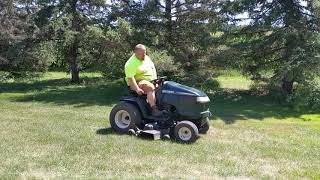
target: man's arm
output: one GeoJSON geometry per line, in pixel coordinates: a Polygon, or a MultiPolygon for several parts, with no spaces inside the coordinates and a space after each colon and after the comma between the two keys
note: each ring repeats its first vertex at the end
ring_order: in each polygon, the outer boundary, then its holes
{"type": "Polygon", "coordinates": [[[146,56],[147,59],[148,57],[149,62],[150,60],[152,70],[153,78],[156,79],[157,77],[157,72],[154,64],[149,56],[146,56]]]}
{"type": "Polygon", "coordinates": [[[128,81],[128,84],[132,90],[136,91],[139,95],[143,94],[143,92],[139,87],[134,77],[135,76],[137,67],[136,68],[135,64],[130,63],[130,59],[125,65],[125,74],[128,81]]]}
{"type": "Polygon", "coordinates": [[[155,80],[157,78],[157,74],[156,69],[154,65],[153,63],[153,75],[155,80]]]}
{"type": "Polygon", "coordinates": [[[125,74],[128,81],[128,83],[131,89],[135,91],[136,91],[137,94],[141,95],[145,92],[141,89],[140,89],[134,77],[136,75],[137,67],[136,65],[131,62],[130,64],[130,59],[125,65],[125,74]]]}

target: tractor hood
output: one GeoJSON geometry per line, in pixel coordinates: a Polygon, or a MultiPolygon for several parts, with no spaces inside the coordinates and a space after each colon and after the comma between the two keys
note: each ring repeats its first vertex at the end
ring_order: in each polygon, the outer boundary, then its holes
{"type": "Polygon", "coordinates": [[[207,95],[203,92],[197,89],[183,85],[170,81],[165,81],[162,87],[162,93],[165,94],[171,94],[187,96],[205,97],[207,97],[207,95]]]}

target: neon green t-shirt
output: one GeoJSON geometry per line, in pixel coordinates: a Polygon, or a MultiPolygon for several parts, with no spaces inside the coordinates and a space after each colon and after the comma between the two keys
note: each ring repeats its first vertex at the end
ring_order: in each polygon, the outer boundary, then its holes
{"type": "Polygon", "coordinates": [[[126,63],[125,66],[125,71],[126,79],[134,77],[137,81],[142,80],[147,80],[149,81],[157,78],[156,70],[154,64],[149,57],[149,56],[146,55],[144,59],[145,60],[140,60],[133,54],[126,63]]]}

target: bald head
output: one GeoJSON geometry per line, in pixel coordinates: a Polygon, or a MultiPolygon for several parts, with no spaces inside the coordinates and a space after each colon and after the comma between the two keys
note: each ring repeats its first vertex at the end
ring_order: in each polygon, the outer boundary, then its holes
{"type": "Polygon", "coordinates": [[[135,47],[135,50],[140,49],[146,51],[146,49],[145,45],[141,44],[137,44],[135,47]]]}
{"type": "Polygon", "coordinates": [[[146,47],[142,44],[137,44],[135,47],[135,55],[138,59],[143,60],[144,60],[144,58],[146,54],[146,47]]]}

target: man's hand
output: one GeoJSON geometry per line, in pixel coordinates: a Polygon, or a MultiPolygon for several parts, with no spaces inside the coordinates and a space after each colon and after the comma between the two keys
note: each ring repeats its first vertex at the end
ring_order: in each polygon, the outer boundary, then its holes
{"type": "Polygon", "coordinates": [[[128,81],[131,88],[132,89],[139,95],[145,94],[144,93],[144,91],[140,88],[139,87],[134,77],[130,78],[128,78],[128,81]]]}
{"type": "Polygon", "coordinates": [[[144,92],[141,88],[137,88],[136,91],[137,94],[140,95],[144,94],[144,92]]]}

